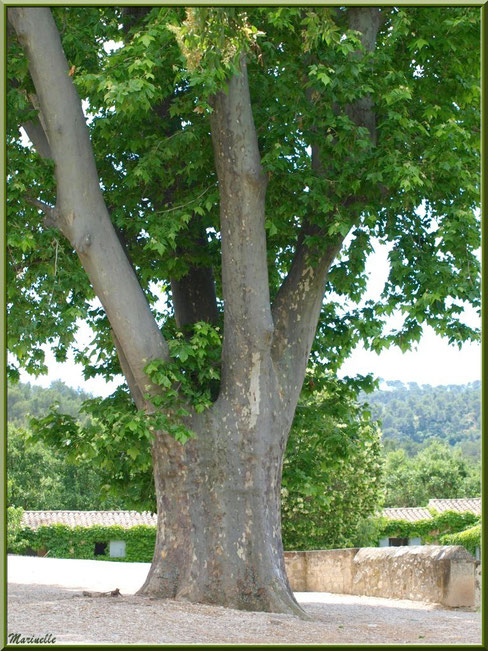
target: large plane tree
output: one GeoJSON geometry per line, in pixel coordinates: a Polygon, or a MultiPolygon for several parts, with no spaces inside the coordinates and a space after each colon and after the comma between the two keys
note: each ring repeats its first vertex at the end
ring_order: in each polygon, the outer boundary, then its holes
{"type": "Polygon", "coordinates": [[[9,336],[13,375],[20,366],[33,373],[45,371],[43,343],[50,343],[63,361],[82,319],[96,332],[91,347],[74,351],[89,376],[124,374],[127,387],[101,408],[113,429],[93,435],[93,447],[119,441],[118,455],[137,463],[139,452],[150,444],[158,511],[158,533],[153,563],[140,593],[255,610],[304,614],[294,599],[285,574],[280,529],[280,485],[284,450],[307,367],[334,372],[359,340],[375,351],[396,343],[405,350],[420,337],[424,323],[457,345],[478,335],[461,320],[465,302],[479,306],[478,144],[479,140],[479,9],[468,7],[213,8],[151,7],[11,7],[8,11],[8,143],[9,147],[8,280],[9,336]],[[389,246],[390,273],[380,300],[360,301],[366,287],[365,262],[375,239],[389,246]],[[399,315],[399,327],[388,327],[388,316],[399,315]]]}

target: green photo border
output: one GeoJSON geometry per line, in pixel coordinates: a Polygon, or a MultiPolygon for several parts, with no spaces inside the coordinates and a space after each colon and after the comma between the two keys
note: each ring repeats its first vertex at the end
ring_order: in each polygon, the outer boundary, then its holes
{"type": "MultiPolygon", "coordinates": [[[[132,5],[159,6],[327,6],[462,6],[479,7],[481,12],[481,75],[482,79],[481,112],[482,117],[481,146],[482,273],[488,269],[486,210],[488,180],[486,168],[486,155],[488,150],[487,121],[487,81],[482,78],[488,74],[487,56],[488,44],[488,22],[486,2],[474,2],[470,0],[459,0],[453,3],[442,0],[417,1],[412,0],[363,2],[359,0],[347,0],[341,3],[328,1],[310,0],[304,3],[297,0],[259,2],[255,0],[236,2],[221,0],[184,2],[180,1],[166,2],[118,2],[111,0],[100,2],[85,2],[78,0],[63,2],[55,0],[50,2],[4,2],[0,0],[0,35],[2,43],[3,64],[0,68],[0,85],[5,94],[6,87],[6,9],[11,6],[48,6],[62,5],[94,7],[99,6],[119,6],[132,5]]],[[[6,255],[5,247],[6,235],[5,201],[6,183],[6,104],[4,95],[0,107],[0,122],[2,126],[3,153],[0,160],[3,195],[0,204],[1,243],[0,248],[0,280],[1,302],[0,331],[2,335],[2,343],[0,347],[1,373],[2,381],[0,395],[2,433],[0,466],[3,470],[0,499],[3,517],[3,535],[1,539],[1,554],[0,575],[3,587],[1,591],[2,633],[1,637],[2,647],[6,646],[7,621],[6,602],[7,559],[6,552],[6,433],[7,424],[6,405],[6,255]]],[[[488,468],[486,457],[488,446],[484,438],[488,436],[487,423],[488,405],[483,395],[486,373],[488,342],[488,312],[486,305],[488,295],[487,272],[482,274],[482,351],[481,356],[482,376],[482,470],[488,468]]],[[[483,507],[482,548],[482,567],[486,567],[487,556],[486,543],[486,503],[483,507]]],[[[486,614],[488,587],[483,580],[481,612],[486,614]]],[[[482,645],[468,648],[486,648],[486,616],[482,621],[482,645]]],[[[163,645],[189,649],[197,647],[213,648],[212,645],[163,645]]],[[[222,649],[238,646],[259,647],[270,647],[270,645],[221,645],[222,649]]],[[[320,648],[352,648],[351,645],[325,645],[320,648]]],[[[134,644],[121,646],[99,645],[104,648],[134,648],[134,644]]],[[[421,645],[420,649],[447,648],[434,645],[421,645]]],[[[411,645],[385,645],[385,648],[404,648],[411,645]]],[[[482,496],[485,492],[486,482],[482,471],[482,496]]],[[[70,648],[94,648],[87,645],[70,645],[70,648]]],[[[374,645],[357,644],[361,648],[374,648],[374,645]]],[[[300,645],[285,645],[289,647],[301,648],[300,645]]],[[[31,648],[41,648],[34,645],[27,645],[31,648]]],[[[9,649],[20,645],[9,645],[9,649]]]]}

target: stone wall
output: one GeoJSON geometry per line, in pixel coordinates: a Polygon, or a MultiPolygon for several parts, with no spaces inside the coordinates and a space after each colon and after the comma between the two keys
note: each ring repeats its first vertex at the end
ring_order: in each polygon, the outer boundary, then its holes
{"type": "Polygon", "coordinates": [[[363,595],[401,599],[408,599],[441,604],[450,607],[475,607],[475,560],[462,546],[415,546],[331,550],[285,553],[286,568],[292,589],[296,591],[311,591],[363,595]]]}
{"type": "Polygon", "coordinates": [[[481,562],[476,560],[475,569],[475,595],[474,604],[475,608],[480,608],[481,602],[481,589],[482,581],[481,562]]]}
{"type": "Polygon", "coordinates": [[[298,591],[330,592],[344,594],[352,594],[352,565],[354,557],[360,549],[357,548],[346,549],[298,552],[285,552],[285,563],[289,581],[293,590],[298,591]]]}

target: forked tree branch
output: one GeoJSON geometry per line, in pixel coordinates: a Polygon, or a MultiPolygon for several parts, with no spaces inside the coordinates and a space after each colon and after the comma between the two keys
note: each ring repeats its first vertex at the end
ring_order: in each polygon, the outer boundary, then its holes
{"type": "Polygon", "coordinates": [[[41,158],[46,159],[52,159],[52,153],[48,140],[41,122],[38,117],[34,120],[26,121],[21,125],[41,158]]]}
{"type": "MultiPolygon", "coordinates": [[[[274,301],[272,310],[275,327],[272,352],[280,372],[284,396],[293,403],[297,401],[301,387],[301,381],[296,378],[303,378],[320,315],[328,271],[334,259],[340,250],[344,237],[339,235],[332,238],[328,235],[326,222],[323,228],[313,227],[305,220],[291,267],[274,301]],[[324,238],[323,246],[310,248],[305,242],[305,237],[308,233],[324,238]]],[[[349,27],[360,32],[362,45],[366,51],[372,51],[375,46],[377,33],[381,22],[381,11],[374,7],[354,7],[348,9],[349,27]]],[[[368,127],[373,145],[376,139],[376,120],[372,98],[367,96],[346,107],[346,112],[356,125],[368,127]]],[[[326,174],[319,146],[315,142],[312,146],[312,168],[317,175],[322,176],[326,174]]],[[[350,196],[343,199],[346,206],[356,201],[357,197],[350,196]]],[[[359,51],[352,56],[362,56],[359,51]]]]}

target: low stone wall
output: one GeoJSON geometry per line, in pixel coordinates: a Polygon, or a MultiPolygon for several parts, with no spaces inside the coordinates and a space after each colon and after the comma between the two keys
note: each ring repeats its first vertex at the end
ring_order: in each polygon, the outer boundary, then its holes
{"type": "Polygon", "coordinates": [[[450,607],[475,607],[475,560],[463,547],[426,545],[398,547],[331,550],[285,553],[285,561],[289,580],[293,591],[312,591],[373,596],[400,599],[408,599],[441,604],[450,607]]]}
{"type": "Polygon", "coordinates": [[[305,591],[327,592],[343,594],[352,594],[352,579],[353,559],[360,549],[356,548],[345,549],[312,551],[285,552],[285,562],[288,578],[293,591],[305,591]]]}

